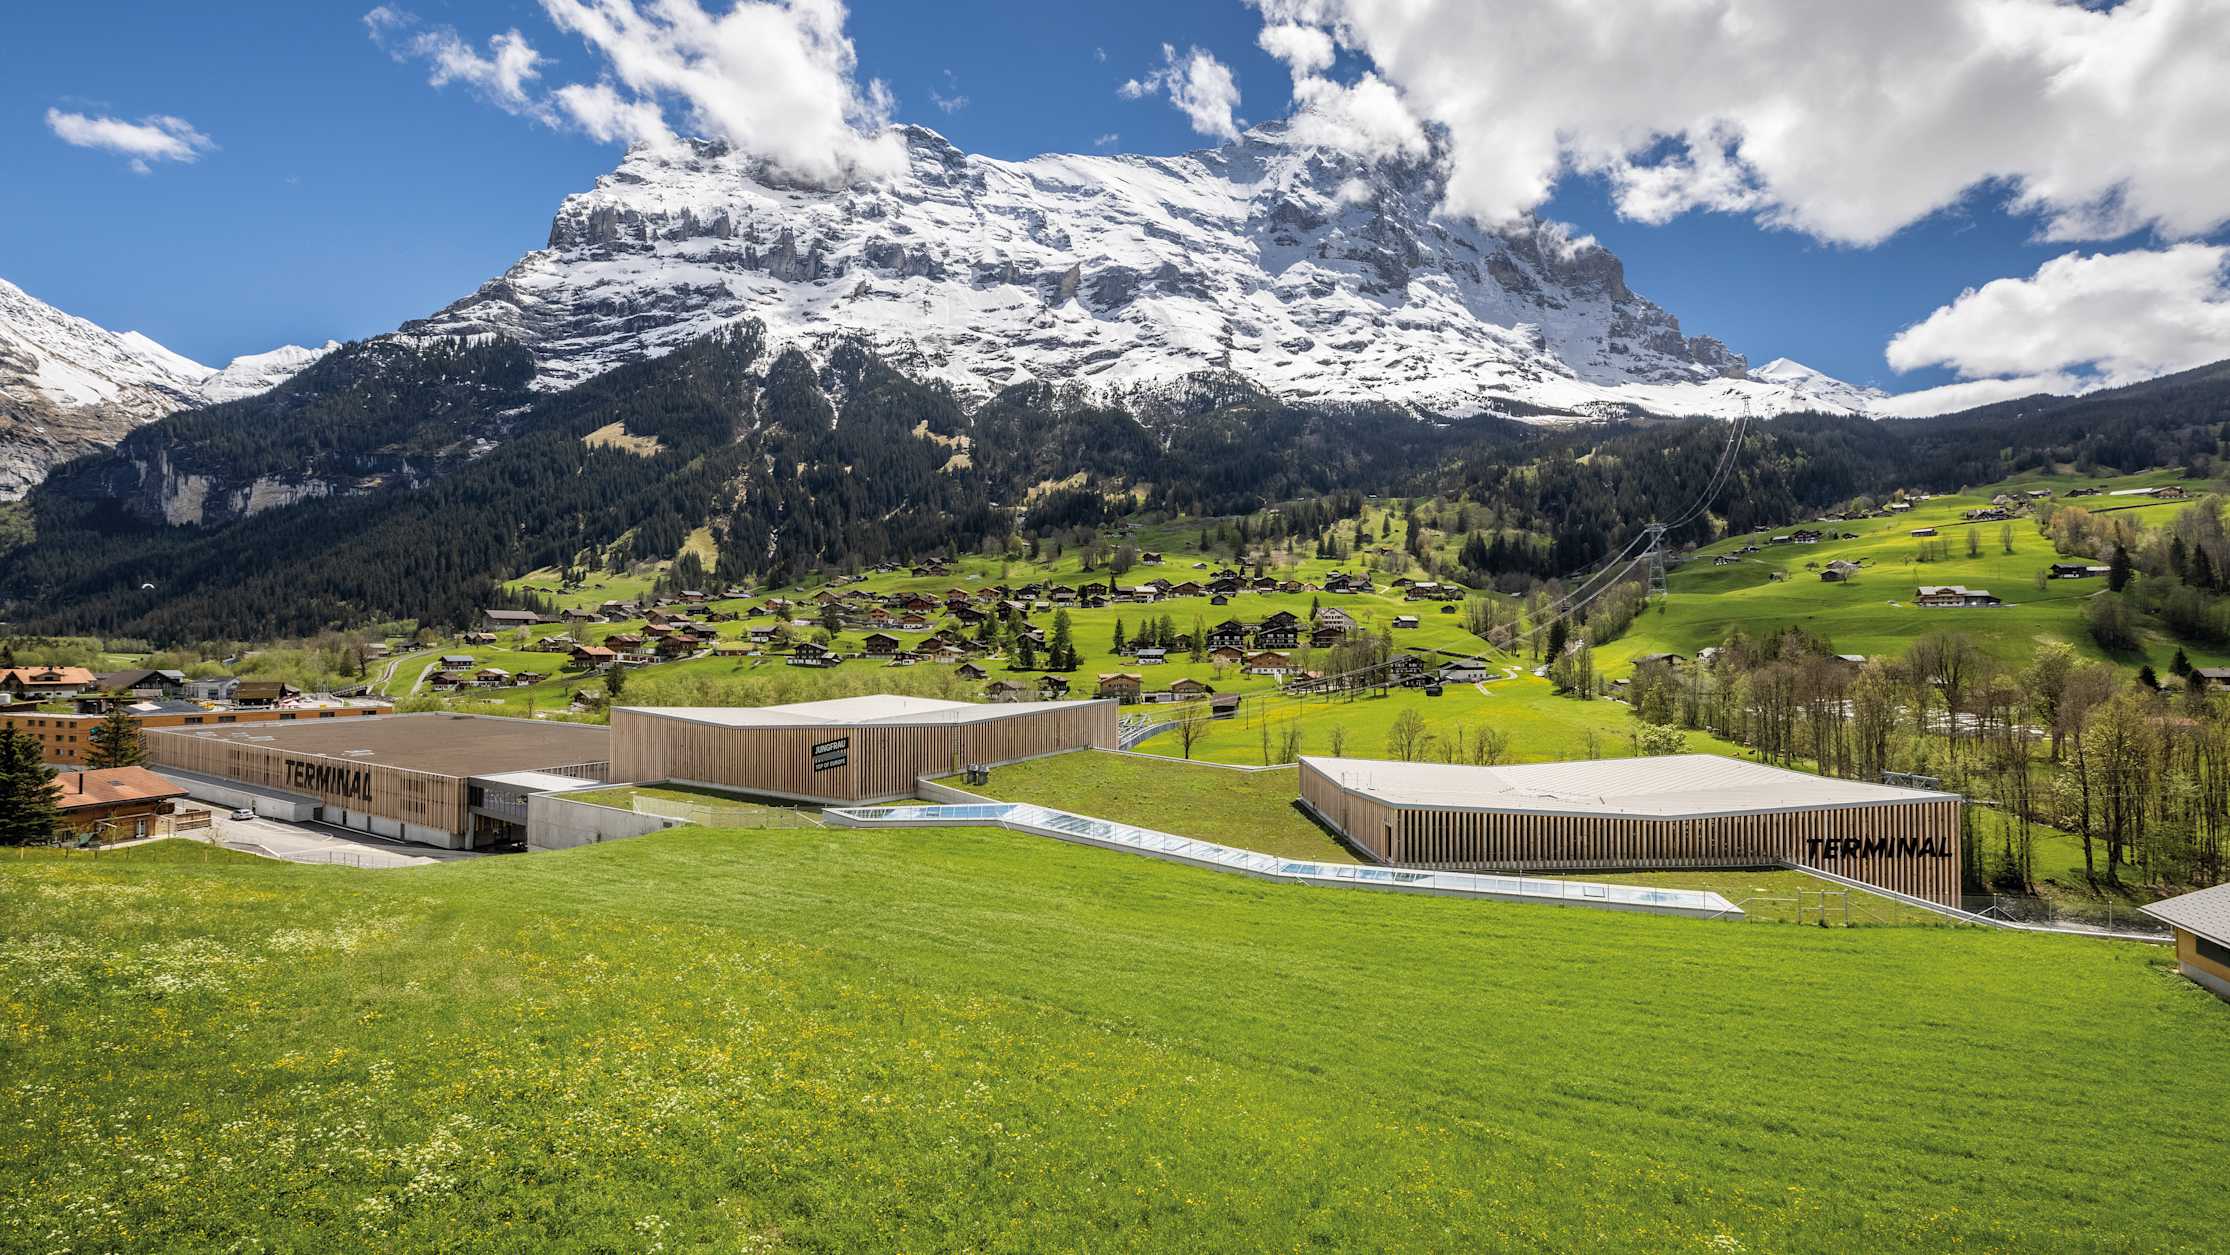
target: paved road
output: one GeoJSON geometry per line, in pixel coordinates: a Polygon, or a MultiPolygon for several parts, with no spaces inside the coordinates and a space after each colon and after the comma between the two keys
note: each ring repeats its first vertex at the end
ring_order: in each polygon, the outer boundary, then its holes
{"type": "Polygon", "coordinates": [[[262,818],[234,820],[221,810],[216,812],[215,824],[219,841],[227,847],[248,849],[293,861],[343,864],[367,867],[407,867],[482,856],[479,852],[442,850],[320,824],[297,824],[262,818]]]}
{"type": "Polygon", "coordinates": [[[420,656],[416,654],[394,654],[387,659],[380,678],[368,687],[374,691],[385,693],[398,667],[405,661],[420,656]]]}

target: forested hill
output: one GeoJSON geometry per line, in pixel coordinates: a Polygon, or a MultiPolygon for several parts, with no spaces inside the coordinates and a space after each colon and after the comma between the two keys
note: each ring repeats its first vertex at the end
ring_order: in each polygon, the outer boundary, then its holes
{"type": "MultiPolygon", "coordinates": [[[[759,325],[746,321],[659,358],[610,371],[559,394],[530,393],[516,347],[505,343],[349,345],[272,395],[151,423],[115,449],[68,464],[35,492],[0,536],[28,536],[0,557],[0,614],[20,630],[128,635],[163,642],[269,638],[401,617],[458,626],[498,599],[497,581],[528,568],[672,558],[699,529],[718,551],[717,580],[790,576],[812,568],[973,549],[1015,537],[1097,525],[1134,510],[1222,516],[1334,493],[1448,493],[1482,505],[1515,542],[1495,569],[1545,576],[1579,570],[1616,549],[1651,519],[1678,516],[1709,477],[1729,431],[1716,419],[1550,427],[1490,417],[1438,422],[1388,408],[1294,406],[1213,374],[1111,407],[1038,385],[1014,387],[969,412],[943,387],[911,378],[857,345],[837,345],[818,363],[795,351],[768,354],[759,325]]],[[[2079,399],[2041,398],[1939,419],[1890,422],[1801,414],[1750,425],[1734,484],[1676,541],[1784,523],[1859,496],[1987,482],[2044,465],[2209,467],[2221,453],[2230,365],[2079,399]]]]}

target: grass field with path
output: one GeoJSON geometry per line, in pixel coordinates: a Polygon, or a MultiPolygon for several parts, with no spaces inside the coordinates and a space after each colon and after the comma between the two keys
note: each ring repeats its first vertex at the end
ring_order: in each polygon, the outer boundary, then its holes
{"type": "Polygon", "coordinates": [[[99,859],[0,858],[0,1025],[9,1120],[0,1140],[0,1244],[12,1249],[1186,1249],[2214,1251],[2228,1215],[2217,1174],[2230,1100],[2230,1008],[2173,974],[2159,948],[1961,929],[1797,929],[1281,886],[993,830],[668,832],[571,851],[378,873],[251,860],[172,842],[99,859]]]}

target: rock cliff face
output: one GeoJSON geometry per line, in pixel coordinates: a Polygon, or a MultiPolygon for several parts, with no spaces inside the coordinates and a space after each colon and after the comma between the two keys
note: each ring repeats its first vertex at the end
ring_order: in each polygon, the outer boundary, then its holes
{"type": "Polygon", "coordinates": [[[175,354],[137,332],[114,333],[41,302],[0,279],[0,500],[19,499],[61,461],[113,445],[136,427],[185,408],[253,395],[271,388],[337,346],[330,343],[316,350],[289,346],[268,353],[241,357],[219,371],[175,354]]]}
{"type": "Polygon", "coordinates": [[[887,183],[828,190],[786,184],[722,145],[699,141],[632,152],[594,188],[564,201],[546,244],[467,298],[402,330],[434,336],[509,335],[537,354],[539,387],[559,388],[746,316],[761,318],[775,342],[816,347],[859,336],[890,361],[978,398],[1019,382],[1079,383],[1110,399],[1207,371],[1229,371],[1289,400],[1397,403],[1425,413],[1578,416],[1625,411],[1723,414],[1851,407],[1858,390],[1820,375],[1753,376],[1741,356],[1633,292],[1610,252],[1540,223],[1493,231],[1434,215],[1443,188],[1437,161],[1374,163],[1294,142],[1274,123],[1225,146],[1171,158],[1052,155],[1014,163],[965,154],[929,129],[906,127],[910,169],[887,183]]]}

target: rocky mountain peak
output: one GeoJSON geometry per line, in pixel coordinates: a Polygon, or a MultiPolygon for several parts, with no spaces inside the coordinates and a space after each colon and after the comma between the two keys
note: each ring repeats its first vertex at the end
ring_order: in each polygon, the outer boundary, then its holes
{"type": "Polygon", "coordinates": [[[315,350],[292,346],[236,359],[220,370],[179,355],[137,331],[117,333],[57,309],[0,278],[0,501],[21,498],[58,461],[113,444],[134,428],[185,408],[248,396],[269,389],[337,346],[333,342],[315,350]]]}
{"type": "Polygon", "coordinates": [[[1389,403],[1431,413],[1770,412],[1821,405],[1821,381],[1763,379],[1719,339],[1687,332],[1676,317],[1631,290],[1616,256],[1550,222],[1526,221],[1492,229],[1439,215],[1444,186],[1440,156],[1374,161],[1299,140],[1285,123],[1267,123],[1222,146],[1169,157],[1055,154],[1015,162],[968,154],[928,127],[899,128],[912,159],[900,177],[838,189],[797,185],[726,145],[700,140],[630,150],[615,170],[559,206],[546,245],[467,298],[403,329],[415,335],[511,335],[538,356],[541,387],[562,387],[746,316],[762,319],[773,342],[818,350],[855,336],[895,363],[979,400],[1027,380],[1075,383],[1104,395],[1212,371],[1229,372],[1287,400],[1389,403]]]}

